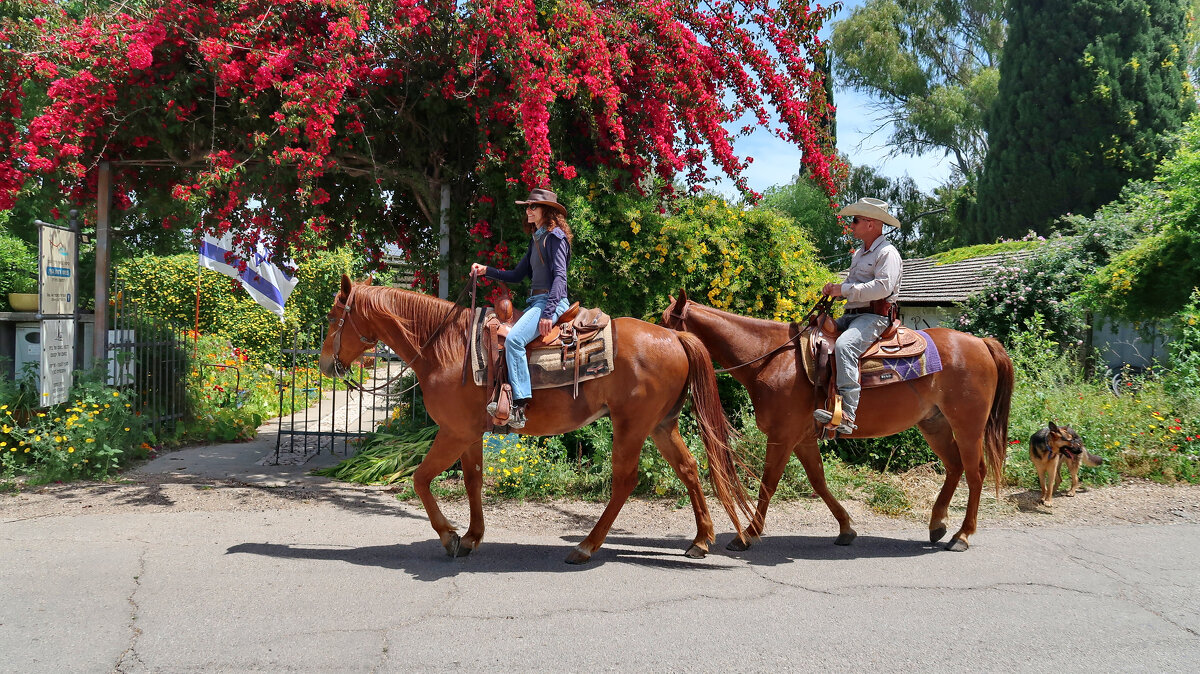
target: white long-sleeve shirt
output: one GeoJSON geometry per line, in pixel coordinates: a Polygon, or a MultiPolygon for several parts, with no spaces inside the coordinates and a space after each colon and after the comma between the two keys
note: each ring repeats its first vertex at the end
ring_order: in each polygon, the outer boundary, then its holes
{"type": "Polygon", "coordinates": [[[885,298],[895,303],[899,293],[902,271],[902,258],[897,250],[886,237],[881,235],[873,242],[871,247],[858,250],[854,254],[846,279],[841,285],[842,294],[847,300],[846,309],[868,307],[871,301],[885,298]]]}

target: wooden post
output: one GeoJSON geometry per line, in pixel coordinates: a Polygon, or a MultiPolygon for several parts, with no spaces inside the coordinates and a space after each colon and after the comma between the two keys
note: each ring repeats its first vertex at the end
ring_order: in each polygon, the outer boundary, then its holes
{"type": "Polygon", "coordinates": [[[93,333],[93,362],[95,366],[103,366],[107,358],[108,305],[109,299],[109,212],[111,200],[111,164],[105,161],[100,163],[98,170],[96,236],[95,248],[96,254],[95,275],[95,303],[93,333]]]}
{"type": "Polygon", "coordinates": [[[442,265],[439,269],[439,275],[438,298],[449,299],[449,259],[450,245],[449,216],[451,193],[449,182],[442,182],[441,187],[440,216],[440,236],[439,251],[442,265]]]}

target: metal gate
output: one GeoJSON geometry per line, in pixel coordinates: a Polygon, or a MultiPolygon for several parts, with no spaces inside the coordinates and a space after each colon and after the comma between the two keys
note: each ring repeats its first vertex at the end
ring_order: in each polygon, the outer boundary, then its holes
{"type": "Polygon", "coordinates": [[[318,361],[327,326],[321,326],[284,334],[281,348],[283,363],[277,384],[279,391],[278,429],[274,461],[279,464],[281,452],[316,454],[326,451],[348,457],[356,440],[373,431],[381,424],[402,414],[418,415],[416,400],[419,394],[412,373],[397,356],[381,344],[358,360],[347,379],[333,379],[320,375],[318,361]],[[383,385],[394,378],[392,385],[383,385]]]}
{"type": "Polygon", "coordinates": [[[174,432],[185,416],[187,405],[187,374],[190,364],[187,343],[184,332],[155,320],[142,317],[123,300],[123,293],[117,292],[113,304],[108,342],[107,382],[110,386],[133,391],[143,420],[147,422],[157,438],[174,432]]]}

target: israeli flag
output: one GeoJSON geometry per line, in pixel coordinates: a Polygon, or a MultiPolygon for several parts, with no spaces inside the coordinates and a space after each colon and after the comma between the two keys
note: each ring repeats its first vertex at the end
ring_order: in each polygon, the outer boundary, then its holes
{"type": "Polygon", "coordinates": [[[283,322],[285,302],[298,282],[295,278],[290,277],[272,263],[270,252],[260,242],[251,259],[246,259],[245,271],[238,271],[242,258],[234,248],[232,233],[228,233],[220,240],[206,234],[200,244],[199,257],[200,265],[239,280],[257,303],[279,316],[283,322]]]}

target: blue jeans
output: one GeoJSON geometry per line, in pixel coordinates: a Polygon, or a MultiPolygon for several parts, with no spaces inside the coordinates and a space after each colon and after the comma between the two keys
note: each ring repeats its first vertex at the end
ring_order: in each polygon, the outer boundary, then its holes
{"type": "Polygon", "coordinates": [[[837,320],[838,327],[843,331],[836,340],[835,348],[837,367],[837,386],[842,399],[842,409],[844,417],[852,424],[857,411],[860,395],[858,359],[865,351],[886,329],[891,322],[885,317],[869,313],[845,315],[837,320]]]}
{"type": "MultiPolygon", "coordinates": [[[[526,349],[526,345],[539,335],[538,324],[542,316],[542,311],[549,299],[545,293],[530,298],[523,314],[510,330],[505,341],[505,349],[509,380],[512,390],[514,401],[531,398],[531,384],[526,349]]],[[[570,306],[568,299],[562,298],[554,309],[551,320],[557,320],[570,306]]]]}

